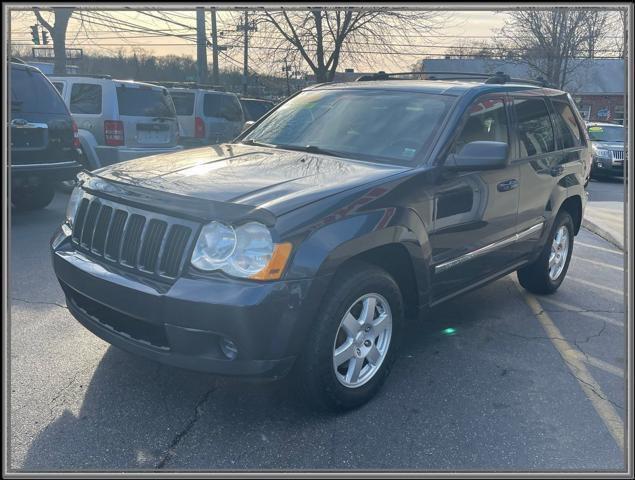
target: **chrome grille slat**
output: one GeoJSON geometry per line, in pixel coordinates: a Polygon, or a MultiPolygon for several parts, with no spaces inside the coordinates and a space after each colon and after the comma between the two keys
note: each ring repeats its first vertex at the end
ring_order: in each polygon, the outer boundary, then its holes
{"type": "Polygon", "coordinates": [[[624,160],[624,151],[622,150],[612,150],[612,159],[617,160],[624,160]]]}
{"type": "Polygon", "coordinates": [[[139,209],[101,198],[84,192],[73,223],[74,227],[72,237],[73,243],[78,250],[95,257],[104,262],[117,265],[124,269],[136,271],[166,281],[173,281],[181,272],[193,240],[193,234],[200,225],[195,222],[139,209]]]}

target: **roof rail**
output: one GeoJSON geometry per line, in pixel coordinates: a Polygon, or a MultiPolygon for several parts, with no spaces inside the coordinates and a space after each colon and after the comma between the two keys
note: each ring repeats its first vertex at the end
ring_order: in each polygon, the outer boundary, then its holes
{"type": "Polygon", "coordinates": [[[394,79],[394,77],[408,75],[424,75],[427,80],[453,80],[484,79],[484,83],[489,84],[521,83],[546,87],[551,87],[551,85],[541,77],[537,78],[536,80],[513,78],[503,72],[499,71],[494,73],[460,72],[438,71],[401,72],[391,73],[387,73],[382,70],[374,74],[360,76],[356,81],[373,81],[394,79]],[[444,75],[444,78],[439,78],[435,75],[444,75]]]}
{"type": "Polygon", "coordinates": [[[26,65],[27,63],[23,60],[17,57],[12,57],[14,56],[10,57],[10,62],[15,63],[23,64],[26,65]]]}
{"type": "Polygon", "coordinates": [[[195,82],[179,81],[146,81],[146,83],[150,83],[168,88],[195,88],[211,90],[222,91],[226,90],[224,86],[220,85],[207,84],[195,82]]]}
{"type": "Polygon", "coordinates": [[[48,76],[61,77],[82,77],[89,78],[108,79],[112,79],[112,75],[102,74],[91,74],[69,73],[61,73],[59,74],[53,73],[49,74],[46,75],[48,76]]]}

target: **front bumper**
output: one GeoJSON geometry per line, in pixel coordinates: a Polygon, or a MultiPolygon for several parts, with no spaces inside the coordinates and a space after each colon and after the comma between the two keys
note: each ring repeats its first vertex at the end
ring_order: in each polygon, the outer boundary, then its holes
{"type": "Polygon", "coordinates": [[[594,156],[592,163],[592,175],[617,176],[624,176],[625,168],[625,160],[621,162],[616,162],[612,159],[597,157],[594,156]]]}
{"type": "Polygon", "coordinates": [[[169,284],[119,271],[75,250],[66,233],[59,229],[52,241],[53,268],[66,296],[68,308],[78,321],[95,334],[110,343],[130,352],[170,365],[193,370],[228,375],[280,377],[289,371],[299,353],[317,308],[319,298],[328,283],[328,277],[290,281],[260,282],[243,281],[222,276],[184,276],[169,284]],[[232,340],[238,351],[236,358],[229,360],[220,346],[224,338],[232,340]]]}
{"type": "Polygon", "coordinates": [[[184,148],[180,145],[175,145],[177,146],[149,148],[117,147],[99,146],[95,148],[95,152],[102,167],[125,161],[148,156],[166,153],[176,153],[184,148]]]}

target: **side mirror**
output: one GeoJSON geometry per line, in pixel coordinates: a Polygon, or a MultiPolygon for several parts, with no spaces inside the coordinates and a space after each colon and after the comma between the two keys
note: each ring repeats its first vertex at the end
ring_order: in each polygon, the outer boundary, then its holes
{"type": "Polygon", "coordinates": [[[255,122],[253,121],[246,121],[243,126],[241,133],[245,131],[255,124],[255,122]]]}
{"type": "Polygon", "coordinates": [[[449,155],[445,165],[449,168],[455,170],[485,170],[501,168],[507,166],[507,161],[509,149],[509,145],[503,142],[489,141],[475,141],[465,144],[458,153],[449,155]]]}

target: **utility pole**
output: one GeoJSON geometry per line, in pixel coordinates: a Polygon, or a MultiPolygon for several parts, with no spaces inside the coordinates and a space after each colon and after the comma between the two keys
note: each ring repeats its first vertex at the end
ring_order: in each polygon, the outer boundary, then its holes
{"type": "Polygon", "coordinates": [[[237,26],[237,31],[244,31],[244,52],[243,73],[243,77],[242,81],[243,85],[243,92],[246,96],[247,93],[248,81],[248,59],[249,31],[255,31],[256,29],[255,22],[249,23],[248,12],[249,11],[245,10],[243,24],[237,26]]]}
{"type": "Polygon", "coordinates": [[[206,45],[205,22],[204,11],[204,7],[197,7],[196,10],[197,32],[197,69],[198,83],[205,83],[207,78],[207,68],[206,45]]]}
{"type": "Polygon", "coordinates": [[[287,96],[290,96],[290,92],[289,73],[292,67],[288,66],[288,63],[286,57],[285,59],[285,65],[283,68],[284,72],[285,70],[286,80],[287,96]]]}
{"type": "Polygon", "coordinates": [[[217,33],[216,12],[216,8],[211,6],[211,13],[212,45],[213,67],[212,73],[213,77],[213,84],[218,86],[219,82],[219,75],[218,52],[219,51],[218,44],[217,33]]]}

